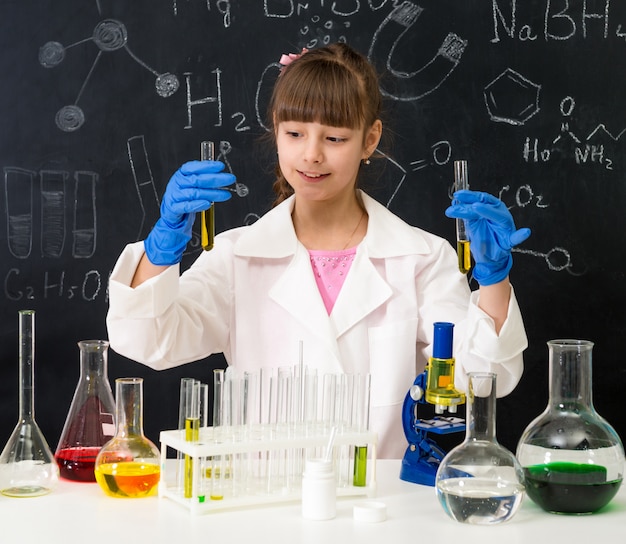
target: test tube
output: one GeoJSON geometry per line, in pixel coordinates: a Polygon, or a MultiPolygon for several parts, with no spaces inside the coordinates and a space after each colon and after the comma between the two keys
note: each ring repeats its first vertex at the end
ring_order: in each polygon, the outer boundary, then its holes
{"type": "MultiPolygon", "coordinates": [[[[470,242],[466,232],[466,228],[464,219],[456,218],[456,225],[457,245],[458,265],[459,271],[463,274],[467,274],[471,267],[470,242]]],[[[454,176],[455,180],[454,187],[454,191],[469,189],[467,166],[467,161],[463,160],[456,160],[454,163],[454,176]]]]}
{"type": "MultiPolygon", "coordinates": [[[[369,373],[364,375],[357,375],[355,378],[355,391],[354,400],[355,416],[353,419],[357,431],[367,431],[369,426],[370,395],[371,381],[371,377],[369,373]]],[[[357,487],[362,487],[366,486],[367,480],[367,463],[368,449],[367,444],[355,444],[354,453],[353,486],[357,487]]]]}
{"type": "MultiPolygon", "coordinates": [[[[200,416],[199,410],[200,406],[199,398],[200,390],[200,382],[192,378],[181,378],[179,406],[179,428],[184,430],[184,437],[186,441],[194,442],[199,440],[200,416]]],[[[191,498],[193,490],[193,459],[185,453],[182,473],[183,481],[183,493],[185,498],[191,498]]]]}
{"type": "MultiPolygon", "coordinates": [[[[214,392],[213,423],[214,439],[217,443],[222,442],[222,427],[224,420],[224,401],[225,377],[223,369],[214,369],[214,392]]],[[[211,491],[210,496],[211,500],[223,500],[224,494],[222,478],[224,477],[224,464],[222,455],[214,455],[212,458],[212,465],[210,474],[211,480],[211,491]]]]}
{"type": "MultiPolygon", "coordinates": [[[[340,416],[338,420],[340,434],[351,431],[353,413],[355,382],[355,378],[354,374],[342,374],[340,377],[340,392],[339,396],[340,402],[340,416]]],[[[341,445],[336,448],[338,455],[338,468],[337,473],[339,486],[344,487],[348,486],[350,482],[350,445],[341,445]]]]}
{"type": "MultiPolygon", "coordinates": [[[[205,251],[209,251],[213,248],[215,232],[215,214],[214,205],[212,202],[211,205],[208,209],[201,212],[201,245],[205,251]]],[[[201,161],[214,160],[214,143],[211,141],[203,141],[201,144],[201,161]]]]}
{"type": "MultiPolygon", "coordinates": [[[[180,382],[179,407],[178,429],[182,431],[185,435],[186,421],[187,399],[191,392],[196,379],[192,378],[182,378],[180,382]]],[[[179,451],[177,453],[177,459],[179,460],[179,464],[177,464],[177,472],[176,476],[177,480],[177,484],[180,489],[185,489],[185,480],[187,457],[179,451]]]]}

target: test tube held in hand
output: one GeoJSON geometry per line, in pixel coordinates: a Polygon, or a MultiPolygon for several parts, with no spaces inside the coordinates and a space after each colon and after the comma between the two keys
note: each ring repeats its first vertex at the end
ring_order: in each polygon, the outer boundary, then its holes
{"type": "MultiPolygon", "coordinates": [[[[201,245],[205,251],[209,251],[213,248],[215,233],[215,212],[214,205],[212,202],[210,208],[201,212],[201,245]]],[[[207,160],[214,161],[214,143],[211,141],[203,141],[201,144],[201,160],[205,161],[207,160]]]]}
{"type": "MultiPolygon", "coordinates": [[[[457,246],[458,264],[459,271],[463,274],[467,274],[471,267],[470,242],[466,232],[465,223],[463,219],[457,218],[456,223],[457,246]]],[[[469,189],[467,169],[467,161],[463,160],[454,161],[454,191],[469,189]]]]}

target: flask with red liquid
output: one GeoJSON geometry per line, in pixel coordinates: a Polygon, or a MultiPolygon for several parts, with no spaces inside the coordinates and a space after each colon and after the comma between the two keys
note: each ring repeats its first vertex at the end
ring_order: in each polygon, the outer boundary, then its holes
{"type": "Polygon", "coordinates": [[[94,467],[96,458],[100,450],[115,434],[115,403],[107,373],[107,355],[109,343],[103,340],[86,340],[78,342],[80,353],[80,376],[55,454],[61,477],[70,480],[85,482],[95,482],[94,467]]]}

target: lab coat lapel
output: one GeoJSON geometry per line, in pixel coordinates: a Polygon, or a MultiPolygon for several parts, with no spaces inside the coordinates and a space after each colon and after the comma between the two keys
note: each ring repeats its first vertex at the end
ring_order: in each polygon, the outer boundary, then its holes
{"type": "Polygon", "coordinates": [[[392,294],[391,288],[379,274],[366,254],[365,248],[361,247],[358,251],[331,314],[332,321],[338,338],[358,322],[390,298],[392,294]]]}
{"type": "Polygon", "coordinates": [[[338,346],[335,340],[337,335],[328,316],[314,278],[309,255],[303,246],[299,245],[293,259],[283,274],[270,290],[269,296],[300,322],[322,341],[326,344],[328,349],[335,357],[335,366],[340,369],[340,359],[338,346]]]}

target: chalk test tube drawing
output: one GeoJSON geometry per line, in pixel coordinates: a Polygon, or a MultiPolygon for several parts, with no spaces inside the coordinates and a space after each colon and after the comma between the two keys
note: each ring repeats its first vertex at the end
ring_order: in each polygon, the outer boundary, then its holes
{"type": "Polygon", "coordinates": [[[150,165],[145,143],[145,139],[143,135],[130,137],[127,141],[127,151],[135,185],[137,192],[142,213],[140,225],[136,240],[144,240],[152,227],[158,219],[160,214],[160,209],[159,199],[150,165]]]}
{"type": "Polygon", "coordinates": [[[94,29],[91,37],[83,39],[67,46],[55,41],[49,41],[42,46],[39,51],[39,63],[46,68],[54,68],[64,61],[67,50],[71,48],[82,44],[91,41],[97,46],[99,50],[73,104],[63,106],[57,113],[55,117],[56,124],[59,129],[66,132],[71,132],[79,129],[85,123],[85,115],[78,103],[103,53],[108,53],[122,49],[141,66],[156,75],[155,90],[159,96],[166,98],[174,94],[179,89],[179,82],[177,77],[170,73],[159,73],[150,67],[133,53],[127,45],[128,36],[126,27],[122,22],[112,19],[107,19],[98,23],[94,29]]]}
{"type": "Polygon", "coordinates": [[[394,9],[383,21],[376,30],[369,49],[368,57],[377,67],[382,76],[381,92],[386,96],[398,101],[416,101],[436,90],[450,75],[458,65],[467,45],[467,41],[453,33],[448,33],[434,56],[420,68],[412,72],[399,71],[392,68],[392,57],[402,38],[414,25],[424,9],[409,1],[405,1],[394,9]],[[385,44],[392,42],[392,46],[387,50],[385,44]],[[385,75],[390,73],[393,77],[385,75]]]}
{"type": "Polygon", "coordinates": [[[95,254],[97,234],[96,209],[96,184],[99,178],[98,174],[90,171],[77,171],[74,175],[75,182],[74,195],[74,210],[72,236],[73,234],[72,257],[79,259],[89,258],[95,254]]]}
{"type": "MultiPolygon", "coordinates": [[[[34,190],[36,178],[39,177],[40,217],[40,244],[42,257],[60,258],[64,251],[67,234],[66,203],[68,172],[56,170],[41,170],[40,173],[16,167],[4,167],[5,202],[7,222],[7,242],[10,253],[16,258],[25,259],[31,256],[36,221],[34,215],[34,190]]],[[[96,243],[96,203],[95,188],[99,174],[89,171],[76,171],[74,177],[73,223],[72,230],[72,256],[78,259],[91,257],[95,251],[96,243]]]]}
{"type": "Polygon", "coordinates": [[[36,172],[15,167],[4,167],[4,176],[5,207],[7,222],[7,237],[8,249],[13,256],[20,259],[27,259],[32,252],[33,229],[33,188],[36,172]]]}
{"type": "Polygon", "coordinates": [[[41,220],[41,254],[45,257],[60,257],[64,248],[66,231],[65,210],[65,196],[68,173],[64,171],[42,170],[40,174],[41,220]]]}
{"type": "Polygon", "coordinates": [[[518,126],[523,125],[540,110],[539,104],[541,85],[536,84],[509,67],[485,87],[483,94],[488,113],[493,122],[502,122],[518,126]]]}

